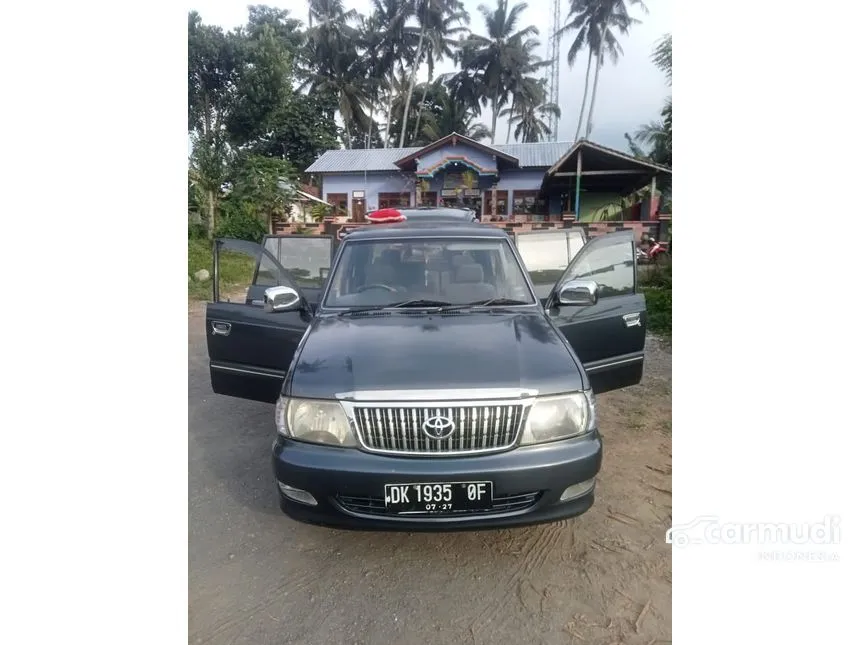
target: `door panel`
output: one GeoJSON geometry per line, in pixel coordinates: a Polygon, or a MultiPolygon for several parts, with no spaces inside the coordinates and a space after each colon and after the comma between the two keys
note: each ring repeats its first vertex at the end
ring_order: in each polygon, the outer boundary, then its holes
{"type": "Polygon", "coordinates": [[[207,303],[206,316],[207,343],[210,361],[210,376],[212,388],[215,393],[267,402],[276,402],[288,368],[298,345],[311,319],[311,315],[306,311],[267,312],[260,306],[245,303],[207,303]]]}
{"type": "Polygon", "coordinates": [[[546,306],[547,299],[556,283],[569,267],[571,262],[586,243],[584,232],[579,228],[538,231],[515,234],[515,244],[533,284],[536,294],[540,299],[542,304],[546,306]]]}
{"type": "Polygon", "coordinates": [[[646,326],[646,307],[644,295],[637,292],[637,277],[633,234],[628,230],[595,238],[586,244],[576,256],[553,289],[548,301],[550,317],[567,339],[585,367],[595,394],[638,384],[643,373],[646,326]],[[573,279],[593,280],[598,283],[598,301],[592,306],[558,306],[556,296],[561,284],[573,279]]]}
{"type": "Polygon", "coordinates": [[[237,240],[218,240],[216,244],[215,271],[217,279],[221,251],[226,250],[248,254],[257,257],[257,267],[246,303],[219,302],[217,288],[213,294],[215,301],[207,304],[206,313],[207,344],[210,362],[210,378],[214,393],[267,402],[276,402],[288,368],[298,345],[313,316],[305,302],[297,311],[266,312],[263,307],[263,295],[268,286],[280,285],[294,288],[305,298],[303,291],[273,254],[259,244],[237,240]],[[266,285],[257,284],[261,266],[266,267],[266,278],[273,283],[266,285]]]}

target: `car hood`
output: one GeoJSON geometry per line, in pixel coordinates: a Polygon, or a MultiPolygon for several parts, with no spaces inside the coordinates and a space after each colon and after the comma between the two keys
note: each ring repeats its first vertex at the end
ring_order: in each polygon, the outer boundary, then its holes
{"type": "Polygon", "coordinates": [[[508,388],[536,389],[541,394],[552,394],[582,389],[583,381],[579,367],[567,343],[541,312],[532,310],[524,313],[478,312],[439,314],[416,312],[384,312],[340,317],[326,316],[315,319],[298,351],[285,384],[285,392],[297,397],[331,398],[340,393],[369,390],[508,388]]]}

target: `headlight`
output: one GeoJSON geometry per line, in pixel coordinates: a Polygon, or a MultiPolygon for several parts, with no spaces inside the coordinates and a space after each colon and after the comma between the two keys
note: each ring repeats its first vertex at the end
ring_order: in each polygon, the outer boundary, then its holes
{"type": "Polygon", "coordinates": [[[535,444],[573,437],[596,429],[595,403],[593,393],[589,390],[570,394],[539,398],[530,409],[521,441],[521,445],[535,444]]]}
{"type": "Polygon", "coordinates": [[[331,445],[349,447],[356,445],[355,438],[343,409],[339,402],[281,397],[277,402],[275,415],[278,434],[303,441],[331,445]]]}

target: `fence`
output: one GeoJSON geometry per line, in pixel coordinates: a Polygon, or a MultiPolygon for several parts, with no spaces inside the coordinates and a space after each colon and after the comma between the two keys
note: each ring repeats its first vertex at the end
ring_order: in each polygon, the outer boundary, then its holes
{"type": "MultiPolygon", "coordinates": [[[[640,239],[643,233],[660,240],[660,227],[668,225],[671,221],[655,221],[582,222],[567,221],[539,222],[520,222],[516,221],[484,222],[484,225],[503,228],[510,236],[520,232],[574,228],[580,228],[585,229],[586,236],[590,238],[621,230],[632,230],[636,241],[640,239]]],[[[369,225],[368,223],[346,223],[328,221],[320,223],[277,223],[274,227],[274,233],[279,235],[294,234],[317,235],[332,235],[338,240],[343,229],[351,229],[369,225]]]]}

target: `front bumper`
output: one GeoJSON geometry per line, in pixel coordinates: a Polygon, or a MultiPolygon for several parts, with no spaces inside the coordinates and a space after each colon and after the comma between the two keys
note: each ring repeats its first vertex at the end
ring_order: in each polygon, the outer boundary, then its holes
{"type": "Polygon", "coordinates": [[[339,528],[400,531],[444,531],[501,528],[549,522],[580,515],[590,508],[594,500],[594,489],[576,498],[562,502],[558,500],[567,487],[595,478],[600,469],[602,460],[602,440],[596,430],[585,437],[516,449],[502,453],[469,457],[440,457],[424,458],[385,456],[357,450],[320,446],[277,437],[273,447],[273,462],[276,478],[280,483],[311,493],[317,502],[316,507],[297,502],[279,493],[283,512],[297,521],[339,528]],[[493,481],[494,508],[489,511],[443,515],[400,516],[386,514],[384,506],[384,484],[455,482],[459,481],[493,481]]]}

